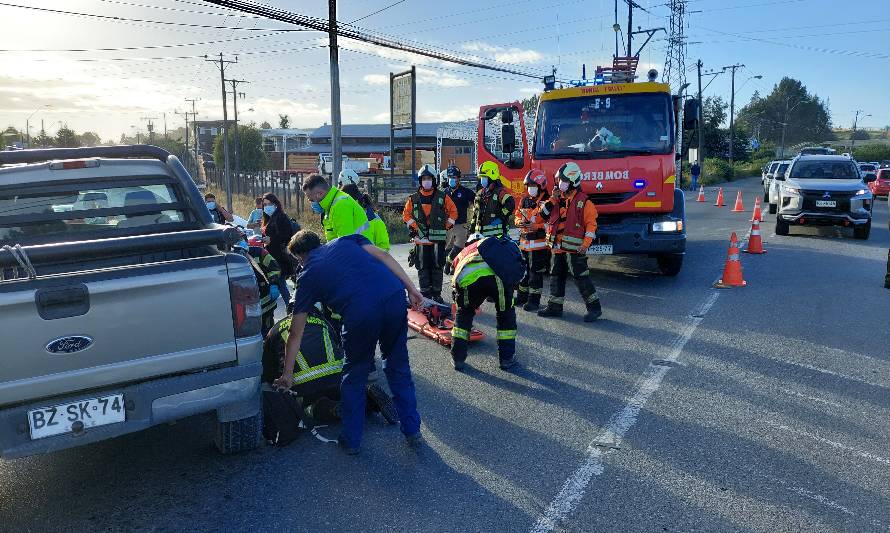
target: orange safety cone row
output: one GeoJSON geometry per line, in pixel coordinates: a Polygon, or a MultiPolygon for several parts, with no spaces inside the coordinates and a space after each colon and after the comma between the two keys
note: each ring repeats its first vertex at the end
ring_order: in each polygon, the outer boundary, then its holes
{"type": "Polygon", "coordinates": [[[731,212],[744,212],[744,207],[743,203],[742,192],[739,190],[737,193],[737,195],[734,207],[731,212]]]}
{"type": "Polygon", "coordinates": [[[738,239],[734,231],[731,236],[727,260],[726,260],[722,278],[714,284],[714,288],[722,288],[743,287],[747,284],[743,278],[738,245],[738,239]]]}
{"type": "Polygon", "coordinates": [[[744,251],[751,254],[763,254],[767,252],[763,247],[763,243],[761,234],[759,221],[755,218],[752,222],[752,226],[747,247],[744,251]]]}
{"type": "Polygon", "coordinates": [[[726,205],[724,200],[723,191],[723,187],[719,188],[717,198],[715,203],[714,206],[721,207],[726,205]]]}
{"type": "Polygon", "coordinates": [[[755,198],[755,204],[753,212],[751,221],[763,222],[763,217],[761,207],[761,202],[759,196],[755,198]]]}
{"type": "Polygon", "coordinates": [[[698,202],[705,202],[705,197],[704,188],[705,187],[701,186],[698,194],[697,201],[698,202]]]}

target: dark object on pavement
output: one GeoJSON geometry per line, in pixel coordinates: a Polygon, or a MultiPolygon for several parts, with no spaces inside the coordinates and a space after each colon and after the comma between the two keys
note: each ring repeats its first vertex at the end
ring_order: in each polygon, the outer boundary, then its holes
{"type": "Polygon", "coordinates": [[[302,431],[313,427],[296,395],[288,391],[278,390],[263,390],[262,397],[264,422],[263,435],[269,444],[281,447],[289,444],[298,438],[302,431]]]}

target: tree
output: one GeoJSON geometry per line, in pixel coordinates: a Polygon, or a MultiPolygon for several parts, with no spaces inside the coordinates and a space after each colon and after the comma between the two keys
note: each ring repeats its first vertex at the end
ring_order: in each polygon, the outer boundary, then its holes
{"type": "Polygon", "coordinates": [[[271,129],[271,124],[267,121],[263,121],[260,126],[261,129],[271,129]]]}
{"type": "Polygon", "coordinates": [[[32,137],[31,142],[32,147],[40,147],[42,148],[53,147],[55,143],[55,140],[52,136],[48,135],[44,129],[41,129],[40,133],[36,136],[32,137]]]}
{"type": "Polygon", "coordinates": [[[67,125],[63,125],[58,131],[55,137],[54,146],[61,148],[69,148],[81,146],[81,141],[78,135],[71,129],[67,125]]]}
{"type": "MultiPolygon", "coordinates": [[[[239,127],[240,153],[240,168],[245,171],[253,171],[266,170],[268,165],[266,153],[263,149],[263,138],[258,129],[250,125],[239,127]]],[[[224,164],[223,135],[219,135],[215,140],[213,153],[216,165],[221,169],[224,164]]],[[[234,130],[228,131],[229,152],[230,158],[234,158],[235,141],[234,130]]],[[[229,159],[231,165],[234,159],[229,159]]]]}
{"type": "Polygon", "coordinates": [[[880,161],[890,160],[890,146],[882,144],[870,144],[856,147],[853,153],[854,158],[859,161],[880,161]]]}
{"type": "Polygon", "coordinates": [[[88,131],[83,133],[80,137],[82,145],[90,147],[95,146],[101,143],[101,138],[97,133],[88,131]]]}
{"type": "Polygon", "coordinates": [[[521,101],[526,117],[532,122],[534,122],[536,115],[538,105],[539,101],[539,94],[534,94],[524,99],[521,101]]]}
{"type": "Polygon", "coordinates": [[[21,140],[21,134],[14,126],[10,125],[4,130],[0,134],[0,150],[4,149],[6,146],[21,140]]]}
{"type": "Polygon", "coordinates": [[[783,125],[785,130],[784,134],[786,147],[802,142],[821,142],[827,140],[833,140],[835,136],[831,128],[831,116],[827,105],[817,95],[809,93],[805,85],[797,80],[786,77],[774,86],[770,94],[765,97],[755,93],[750,102],[738,112],[737,123],[757,133],[756,137],[761,140],[766,139],[773,140],[777,145],[781,145],[783,125]]]}
{"type": "Polygon", "coordinates": [[[285,129],[289,128],[290,121],[289,120],[289,116],[286,114],[279,114],[279,127],[283,129],[285,129]]]}

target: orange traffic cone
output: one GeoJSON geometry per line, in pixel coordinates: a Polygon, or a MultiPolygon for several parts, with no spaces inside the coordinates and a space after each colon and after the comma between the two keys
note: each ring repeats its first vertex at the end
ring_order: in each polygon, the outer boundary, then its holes
{"type": "Polygon", "coordinates": [[[698,194],[697,201],[698,202],[705,202],[705,195],[703,186],[701,186],[698,194]]]}
{"type": "Polygon", "coordinates": [[[722,187],[720,188],[719,188],[717,197],[716,201],[714,205],[715,206],[721,207],[726,205],[724,200],[723,191],[722,187]]]}
{"type": "Polygon", "coordinates": [[[763,216],[762,214],[760,198],[756,196],[755,200],[755,204],[751,221],[763,222],[763,216]]]}
{"type": "Polygon", "coordinates": [[[733,212],[743,212],[744,210],[743,200],[741,191],[739,190],[737,193],[737,195],[734,207],[732,211],[733,212]]]}
{"type": "Polygon", "coordinates": [[[752,226],[747,247],[744,251],[747,253],[756,254],[763,254],[767,252],[763,247],[759,221],[755,218],[752,222],[752,226]]]}
{"type": "Polygon", "coordinates": [[[726,260],[722,278],[714,284],[714,288],[721,288],[744,287],[747,283],[743,279],[741,263],[739,257],[738,239],[734,231],[731,236],[727,260],[726,260]]]}

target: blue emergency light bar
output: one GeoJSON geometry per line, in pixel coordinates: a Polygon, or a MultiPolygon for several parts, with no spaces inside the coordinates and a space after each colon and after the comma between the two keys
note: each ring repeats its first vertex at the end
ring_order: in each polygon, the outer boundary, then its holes
{"type": "Polygon", "coordinates": [[[646,181],[643,179],[636,179],[638,180],[634,180],[633,185],[635,189],[644,189],[646,186],[646,181]]]}

